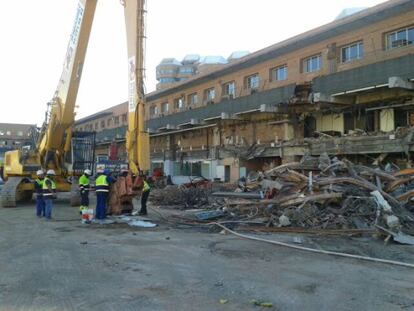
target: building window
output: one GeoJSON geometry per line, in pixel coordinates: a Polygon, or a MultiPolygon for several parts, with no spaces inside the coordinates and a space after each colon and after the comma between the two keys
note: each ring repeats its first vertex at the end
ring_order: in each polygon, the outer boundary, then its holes
{"type": "Polygon", "coordinates": [[[159,81],[160,83],[165,84],[172,83],[176,82],[176,79],[174,78],[160,78],[159,81]]]}
{"type": "Polygon", "coordinates": [[[174,74],[175,72],[174,70],[170,69],[160,69],[156,72],[161,75],[174,74]]]}
{"type": "Polygon", "coordinates": [[[158,107],[155,105],[154,105],[150,107],[150,116],[154,116],[158,115],[158,107]]]}
{"type": "Polygon", "coordinates": [[[125,123],[127,122],[127,114],[126,113],[122,115],[122,122],[125,123]]]}
{"type": "Polygon", "coordinates": [[[193,74],[194,71],[193,67],[182,67],[179,69],[179,73],[182,74],[193,74]]]}
{"type": "Polygon", "coordinates": [[[98,130],[98,126],[99,126],[98,122],[96,122],[94,128],[96,130],[98,130]]]}
{"type": "Polygon", "coordinates": [[[169,112],[169,104],[167,101],[165,104],[164,102],[161,106],[161,110],[162,114],[168,114],[169,112]]]}
{"type": "Polygon", "coordinates": [[[185,106],[184,99],[185,98],[181,97],[174,100],[174,108],[177,109],[183,109],[185,106]]]}
{"type": "Polygon", "coordinates": [[[194,94],[190,94],[188,97],[188,101],[189,105],[197,105],[198,103],[198,98],[197,93],[193,93],[194,94]]]}
{"type": "Polygon", "coordinates": [[[233,98],[235,97],[236,91],[236,86],[234,81],[233,81],[231,82],[230,82],[223,84],[223,95],[233,98]]]}
{"type": "Polygon", "coordinates": [[[119,116],[115,116],[117,117],[114,117],[114,123],[116,126],[119,125],[119,116]]]}
{"type": "Polygon", "coordinates": [[[308,58],[304,59],[303,64],[303,71],[307,73],[315,72],[320,70],[321,68],[321,56],[320,54],[318,55],[312,56],[308,58]]]}
{"type": "Polygon", "coordinates": [[[105,122],[103,119],[101,122],[101,127],[102,129],[105,128],[105,122]]]}
{"type": "Polygon", "coordinates": [[[112,118],[111,118],[107,120],[107,127],[110,127],[112,124],[112,118]]]}
{"type": "Polygon", "coordinates": [[[281,66],[271,69],[271,73],[270,77],[271,81],[279,81],[286,80],[287,78],[288,68],[287,70],[287,65],[282,65],[284,66],[281,66]]]}
{"type": "Polygon", "coordinates": [[[205,97],[204,95],[206,102],[213,102],[215,98],[215,90],[214,88],[210,88],[210,89],[205,90],[205,97]]]}
{"type": "Polygon", "coordinates": [[[248,89],[258,89],[259,87],[260,82],[260,78],[258,74],[253,74],[255,75],[251,75],[245,78],[245,87],[248,89]]]}
{"type": "Polygon", "coordinates": [[[363,57],[364,51],[363,43],[364,42],[360,41],[344,47],[341,50],[341,62],[343,63],[351,61],[358,59],[360,59],[363,57]]]}
{"type": "Polygon", "coordinates": [[[390,49],[411,45],[414,43],[414,27],[409,27],[411,28],[405,28],[386,34],[386,49],[390,49]]]}

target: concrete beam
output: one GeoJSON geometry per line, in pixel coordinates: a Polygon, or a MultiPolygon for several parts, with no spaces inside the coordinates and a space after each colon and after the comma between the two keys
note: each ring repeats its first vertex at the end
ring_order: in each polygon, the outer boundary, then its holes
{"type": "Polygon", "coordinates": [[[272,113],[283,114],[287,114],[288,112],[288,106],[286,105],[287,106],[276,105],[262,104],[260,107],[260,112],[263,113],[272,113]]]}
{"type": "Polygon", "coordinates": [[[313,103],[323,103],[342,104],[349,104],[349,99],[348,102],[345,98],[341,98],[341,99],[335,96],[334,96],[319,92],[315,93],[313,93],[313,100],[312,98],[313,103]]]}
{"type": "Polygon", "coordinates": [[[191,118],[190,120],[190,124],[193,125],[201,125],[202,123],[199,119],[191,118]]]}
{"type": "Polygon", "coordinates": [[[234,115],[226,112],[222,112],[221,115],[221,119],[224,120],[242,120],[241,118],[234,115]]]}
{"type": "Polygon", "coordinates": [[[389,88],[400,88],[410,90],[414,90],[414,82],[411,82],[406,79],[405,79],[398,77],[389,77],[389,84],[388,82],[389,88]]]}

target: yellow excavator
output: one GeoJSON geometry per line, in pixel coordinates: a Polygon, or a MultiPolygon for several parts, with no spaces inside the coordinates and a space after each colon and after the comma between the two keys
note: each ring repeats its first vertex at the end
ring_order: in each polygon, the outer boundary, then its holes
{"type": "MultiPolygon", "coordinates": [[[[97,4],[97,0],[79,0],[74,23],[64,61],[63,70],[55,93],[51,101],[48,105],[45,122],[37,135],[35,147],[30,150],[24,149],[11,151],[5,153],[4,173],[7,179],[0,195],[0,202],[3,207],[15,207],[17,202],[31,199],[34,189],[31,179],[36,177],[35,172],[40,169],[46,170],[53,169],[56,173],[57,191],[70,191],[74,184],[69,181],[80,170],[93,163],[93,159],[85,159],[85,151],[80,153],[81,160],[77,162],[79,155],[79,148],[74,150],[75,146],[79,147],[79,143],[85,135],[73,133],[73,127],[75,116],[75,105],[90,34],[97,4]]],[[[121,0],[120,2],[124,9],[127,39],[127,50],[129,70],[128,75],[129,102],[128,127],[126,138],[129,168],[135,175],[149,170],[150,163],[149,156],[149,136],[144,129],[144,51],[145,29],[144,25],[145,9],[145,0],[121,0]]],[[[90,142],[85,144],[87,149],[86,154],[94,156],[90,142]]]]}

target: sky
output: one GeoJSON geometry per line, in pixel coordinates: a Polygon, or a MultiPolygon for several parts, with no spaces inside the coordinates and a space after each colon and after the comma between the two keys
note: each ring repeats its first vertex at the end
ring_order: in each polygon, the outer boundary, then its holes
{"type": "MultiPolygon", "coordinates": [[[[384,1],[378,0],[337,0],[333,1],[321,0],[288,0],[147,0],[146,83],[147,93],[156,89],[155,68],[162,58],[174,57],[180,60],[187,54],[214,55],[221,55],[227,58],[233,51],[241,50],[256,51],[301,33],[332,21],[344,8],[355,7],[371,7],[384,1]]],[[[43,121],[47,103],[53,96],[60,76],[67,45],[74,20],[77,0],[20,0],[18,1],[0,1],[0,123],[27,123],[40,125],[43,121]]],[[[96,11],[77,101],[76,118],[80,118],[126,101],[128,96],[127,73],[128,73],[125,28],[123,10],[119,0],[99,0],[96,11]]]]}

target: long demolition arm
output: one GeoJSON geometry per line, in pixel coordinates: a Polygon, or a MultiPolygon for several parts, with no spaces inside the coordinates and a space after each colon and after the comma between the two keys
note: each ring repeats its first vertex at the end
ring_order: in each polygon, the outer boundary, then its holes
{"type": "MultiPolygon", "coordinates": [[[[68,145],[71,135],[70,129],[74,121],[74,109],[90,33],[96,6],[98,0],[80,0],[78,6],[74,25],[67,51],[62,75],[57,90],[53,99],[51,112],[47,127],[42,136],[38,148],[43,164],[50,167],[50,162],[54,163],[53,167],[57,169],[61,168],[63,163],[56,164],[60,159],[68,145]]],[[[127,140],[128,164],[133,173],[137,173],[149,170],[149,137],[144,128],[144,52],[145,30],[144,18],[145,14],[145,0],[125,0],[121,2],[124,6],[127,41],[129,76],[129,104],[127,140]]]]}
{"type": "Polygon", "coordinates": [[[144,54],[145,32],[145,0],[124,0],[120,2],[124,5],[125,20],[127,37],[128,60],[129,72],[128,128],[126,140],[127,142],[128,164],[131,171],[136,174],[149,171],[150,167],[149,150],[149,135],[145,132],[144,125],[145,120],[144,99],[144,54]]]}
{"type": "Polygon", "coordinates": [[[87,48],[97,2],[97,0],[79,0],[77,8],[76,15],[65,58],[62,72],[57,89],[51,102],[51,108],[46,120],[46,126],[39,139],[38,147],[41,163],[44,167],[54,168],[58,170],[63,167],[62,158],[63,154],[68,148],[71,136],[71,128],[74,122],[75,115],[74,110],[87,48]]]}

